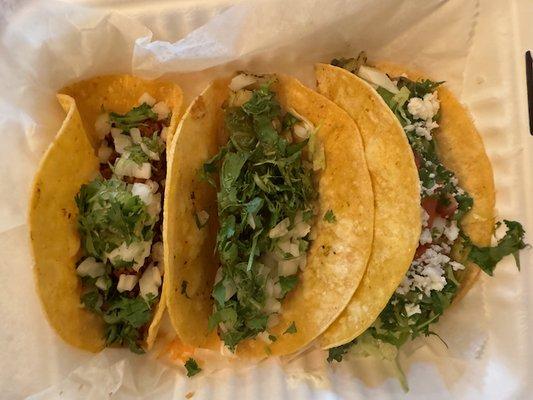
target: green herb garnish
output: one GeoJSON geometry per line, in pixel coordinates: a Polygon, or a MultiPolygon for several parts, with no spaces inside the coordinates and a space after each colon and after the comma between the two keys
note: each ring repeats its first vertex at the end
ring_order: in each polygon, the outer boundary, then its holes
{"type": "Polygon", "coordinates": [[[335,223],[336,221],[336,217],[332,210],[330,208],[325,214],[323,218],[324,220],[330,223],[335,223]]]}
{"type": "Polygon", "coordinates": [[[285,331],[284,334],[294,334],[298,331],[297,330],[294,320],[285,331]]]}
{"type": "Polygon", "coordinates": [[[189,358],[185,363],[184,365],[187,371],[187,377],[191,377],[197,374],[203,370],[199,367],[197,362],[193,358],[189,358]]]}
{"type": "Polygon", "coordinates": [[[115,128],[121,129],[124,131],[128,131],[132,128],[136,127],[148,120],[157,121],[157,115],[147,103],[143,103],[143,104],[139,106],[134,108],[130,111],[123,115],[112,112],[109,115],[110,121],[115,128]]]}

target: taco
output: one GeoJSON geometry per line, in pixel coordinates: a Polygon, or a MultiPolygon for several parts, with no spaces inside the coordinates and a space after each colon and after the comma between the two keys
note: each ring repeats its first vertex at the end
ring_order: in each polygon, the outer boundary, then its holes
{"type": "Polygon", "coordinates": [[[118,75],[93,78],[64,88],[57,97],[67,115],[56,137],[42,160],[34,181],[29,212],[30,233],[35,263],[34,271],[37,289],[50,324],[65,341],[84,350],[95,352],[106,346],[126,346],[135,352],[142,352],[153,344],[165,305],[161,283],[164,276],[162,221],[161,213],[166,174],[166,143],[170,143],[177,126],[182,100],[181,89],[174,84],[157,81],[146,81],[132,76],[118,75]]]}
{"type": "Polygon", "coordinates": [[[165,209],[165,240],[176,245],[165,247],[165,260],[169,264],[167,302],[172,323],[182,341],[192,346],[217,347],[220,339],[227,348],[241,356],[258,358],[295,352],[320,335],[345,307],[363,276],[371,249],[374,212],[372,188],[359,131],[347,114],[328,100],[289,77],[282,75],[253,75],[241,73],[232,78],[216,80],[192,103],[181,122],[172,145],[165,209]]]}
{"type": "MultiPolygon", "coordinates": [[[[385,358],[394,358],[397,349],[407,341],[421,335],[432,335],[431,327],[451,304],[457,302],[473,284],[482,270],[491,276],[497,263],[507,254],[516,254],[524,247],[522,225],[513,221],[504,221],[507,231],[495,247],[490,247],[495,225],[495,195],[491,164],[486,154],[482,140],[466,110],[443,84],[393,65],[380,64],[375,67],[369,67],[363,54],[357,59],[334,60],[332,65],[318,64],[316,70],[318,91],[345,110],[359,123],[377,114],[387,122],[393,115],[401,125],[412,150],[405,152],[404,158],[414,158],[420,179],[421,218],[422,229],[414,256],[406,273],[400,268],[382,269],[382,265],[370,263],[365,276],[367,280],[357,290],[345,312],[321,337],[323,347],[330,348],[329,361],[340,361],[350,346],[359,343],[366,349],[366,354],[380,354],[385,358]],[[369,108],[355,110],[354,105],[369,104],[369,97],[378,111],[369,108]],[[359,309],[368,310],[369,314],[363,315],[359,309]]],[[[395,237],[383,238],[393,244],[395,237]]],[[[395,212],[404,212],[398,206],[395,212]]]]}

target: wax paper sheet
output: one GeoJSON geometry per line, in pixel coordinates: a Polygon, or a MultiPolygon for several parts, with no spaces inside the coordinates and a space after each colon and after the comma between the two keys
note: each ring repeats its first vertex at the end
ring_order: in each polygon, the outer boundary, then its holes
{"type": "MultiPolygon", "coordinates": [[[[495,67],[498,61],[506,58],[504,43],[493,49],[491,21],[508,16],[505,8],[477,1],[397,0],[354,0],[276,1],[202,1],[196,2],[146,1],[28,2],[21,8],[10,0],[0,17],[5,24],[0,41],[0,188],[0,315],[3,329],[0,334],[0,383],[4,398],[20,398],[35,393],[31,398],[133,399],[138,398],[178,399],[271,398],[289,399],[394,398],[403,395],[390,367],[374,360],[352,358],[341,365],[327,366],[324,353],[312,347],[299,356],[270,360],[254,366],[221,359],[218,355],[200,351],[195,354],[205,371],[194,379],[185,378],[183,366],[165,356],[166,346],[173,336],[168,324],[162,328],[163,339],[155,351],[145,356],[132,355],[125,350],[107,350],[94,357],[64,344],[47,324],[34,291],[26,219],[29,188],[39,160],[60,125],[63,115],[55,99],[55,92],[67,83],[103,73],[132,73],[149,78],[165,77],[181,84],[189,101],[214,77],[238,69],[288,72],[313,86],[312,64],[336,56],[351,56],[365,49],[373,59],[388,59],[428,71],[434,78],[445,79],[458,95],[463,91],[481,128],[494,163],[498,187],[503,190],[504,216],[518,216],[526,195],[513,190],[523,176],[519,166],[520,144],[507,132],[517,120],[512,105],[498,113],[502,99],[514,97],[509,83],[506,93],[500,89],[502,70],[495,67]]],[[[424,399],[471,398],[517,398],[523,391],[526,345],[523,323],[525,287],[517,287],[517,275],[506,262],[496,280],[478,286],[435,327],[449,348],[437,339],[418,340],[407,346],[401,357],[412,388],[407,397],[424,399]],[[510,346],[507,329],[517,330],[510,346]]],[[[510,26],[505,19],[500,26],[510,26]]]]}

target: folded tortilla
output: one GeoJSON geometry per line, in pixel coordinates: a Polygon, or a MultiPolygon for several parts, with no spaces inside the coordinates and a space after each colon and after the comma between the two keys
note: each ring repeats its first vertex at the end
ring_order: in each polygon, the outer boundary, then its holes
{"type": "MultiPolygon", "coordinates": [[[[86,310],[80,305],[81,283],[76,271],[76,263],[81,257],[80,242],[77,226],[78,209],[75,203],[75,197],[81,186],[95,178],[99,171],[99,161],[96,154],[100,142],[93,126],[102,109],[124,114],[134,107],[142,94],[149,93],[155,98],[165,101],[173,111],[168,133],[167,146],[171,141],[179,120],[182,102],[182,90],[175,84],[158,81],[147,81],[129,75],[112,75],[99,77],[76,83],[61,90],[57,97],[67,115],[58,133],[42,159],[34,181],[29,209],[30,235],[34,258],[34,272],[37,289],[49,322],[59,335],[68,343],[79,348],[93,352],[100,351],[104,346],[104,323],[100,317],[86,310]]],[[[160,320],[165,309],[164,290],[146,336],[146,347],[150,348],[155,340],[160,320]]]]}
{"type": "MultiPolygon", "coordinates": [[[[317,234],[307,253],[307,267],[299,275],[299,283],[282,302],[280,321],[271,331],[278,339],[270,345],[267,353],[265,343],[258,339],[250,339],[238,344],[237,354],[244,357],[260,358],[270,354],[277,355],[292,353],[299,350],[321,334],[343,310],[357,288],[366,268],[373,237],[374,208],[372,187],[359,130],[349,115],[328,100],[290,77],[279,75],[274,89],[282,106],[286,109],[292,109],[318,127],[317,137],[325,148],[326,168],[318,174],[318,216],[330,209],[334,209],[337,222],[333,224],[319,219],[313,228],[317,234]],[[283,334],[293,321],[298,330],[293,334],[283,334]]],[[[167,291],[167,305],[172,323],[181,340],[191,346],[210,347],[220,346],[215,332],[208,332],[208,319],[214,309],[211,292],[219,263],[218,256],[214,253],[218,223],[217,216],[216,189],[200,179],[198,172],[206,161],[216,154],[221,146],[227,142],[223,129],[223,104],[229,96],[229,78],[215,81],[191,104],[179,126],[172,144],[169,167],[164,227],[165,241],[176,245],[165,247],[165,260],[169,267],[167,291]],[[194,217],[196,210],[206,210],[210,216],[206,226],[198,230],[194,217]]]]}

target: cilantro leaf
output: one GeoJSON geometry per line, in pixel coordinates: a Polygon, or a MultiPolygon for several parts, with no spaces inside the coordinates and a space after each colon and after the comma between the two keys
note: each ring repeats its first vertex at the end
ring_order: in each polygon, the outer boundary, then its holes
{"type": "Polygon", "coordinates": [[[294,320],[285,331],[284,334],[294,334],[298,331],[297,330],[294,320]]]}
{"type": "Polygon", "coordinates": [[[512,254],[514,256],[518,269],[520,269],[520,264],[518,252],[526,247],[526,243],[524,241],[524,236],[525,232],[521,224],[515,221],[504,220],[507,230],[505,236],[499,240],[497,245],[493,247],[479,247],[470,243],[470,250],[467,258],[477,265],[486,273],[490,276],[492,276],[497,263],[502,260],[505,256],[512,254]]]}
{"type": "Polygon", "coordinates": [[[290,275],[288,276],[281,276],[279,277],[279,281],[281,288],[281,297],[284,298],[288,292],[290,292],[295,287],[298,282],[298,276],[296,275],[290,275]]]}
{"type": "MultiPolygon", "coordinates": [[[[312,218],[311,203],[316,197],[311,168],[301,157],[308,142],[292,143],[282,131],[284,122],[286,127],[297,122],[296,117],[283,114],[275,92],[270,89],[270,84],[264,84],[253,91],[250,99],[240,107],[225,108],[224,127],[229,137],[227,144],[213,157],[204,164],[200,173],[203,178],[218,189],[217,197],[219,226],[216,246],[222,269],[222,280],[213,287],[214,310],[209,319],[208,327],[211,331],[223,322],[224,329],[219,330],[219,335],[229,349],[233,350],[240,341],[254,337],[265,330],[269,315],[262,311],[267,300],[265,267],[259,259],[274,248],[276,239],[270,238],[269,233],[278,223],[287,218],[294,224],[297,213],[302,213],[306,222],[312,218]],[[229,299],[224,288],[229,281],[236,286],[236,291],[229,299]]],[[[283,282],[283,296],[296,285],[297,277],[288,277],[283,282]]],[[[299,251],[305,251],[308,238],[300,238],[299,251]]]]}
{"type": "Polygon", "coordinates": [[[357,343],[357,339],[355,339],[345,344],[335,347],[331,348],[328,350],[328,354],[327,361],[330,363],[334,361],[341,362],[344,356],[349,350],[352,347],[357,343]]]}
{"type": "Polygon", "coordinates": [[[191,377],[197,374],[203,370],[199,367],[197,361],[192,358],[188,358],[184,365],[187,371],[187,377],[191,377]]]}
{"type": "Polygon", "coordinates": [[[325,214],[323,218],[324,220],[330,223],[335,223],[336,221],[336,217],[334,213],[330,208],[325,214]]]}
{"type": "Polygon", "coordinates": [[[113,112],[109,114],[110,121],[113,126],[124,131],[129,131],[131,128],[136,127],[143,122],[149,120],[157,120],[157,115],[147,103],[143,103],[143,104],[139,106],[134,108],[127,113],[123,115],[113,112]]]}
{"type": "Polygon", "coordinates": [[[139,197],[132,194],[125,183],[116,178],[106,180],[97,179],[87,184],[82,185],[75,199],[79,211],[78,220],[78,228],[81,238],[82,247],[86,255],[90,255],[103,260],[107,253],[124,243],[147,240],[149,232],[144,227],[153,225],[153,219],[149,214],[145,204],[139,197]]]}

